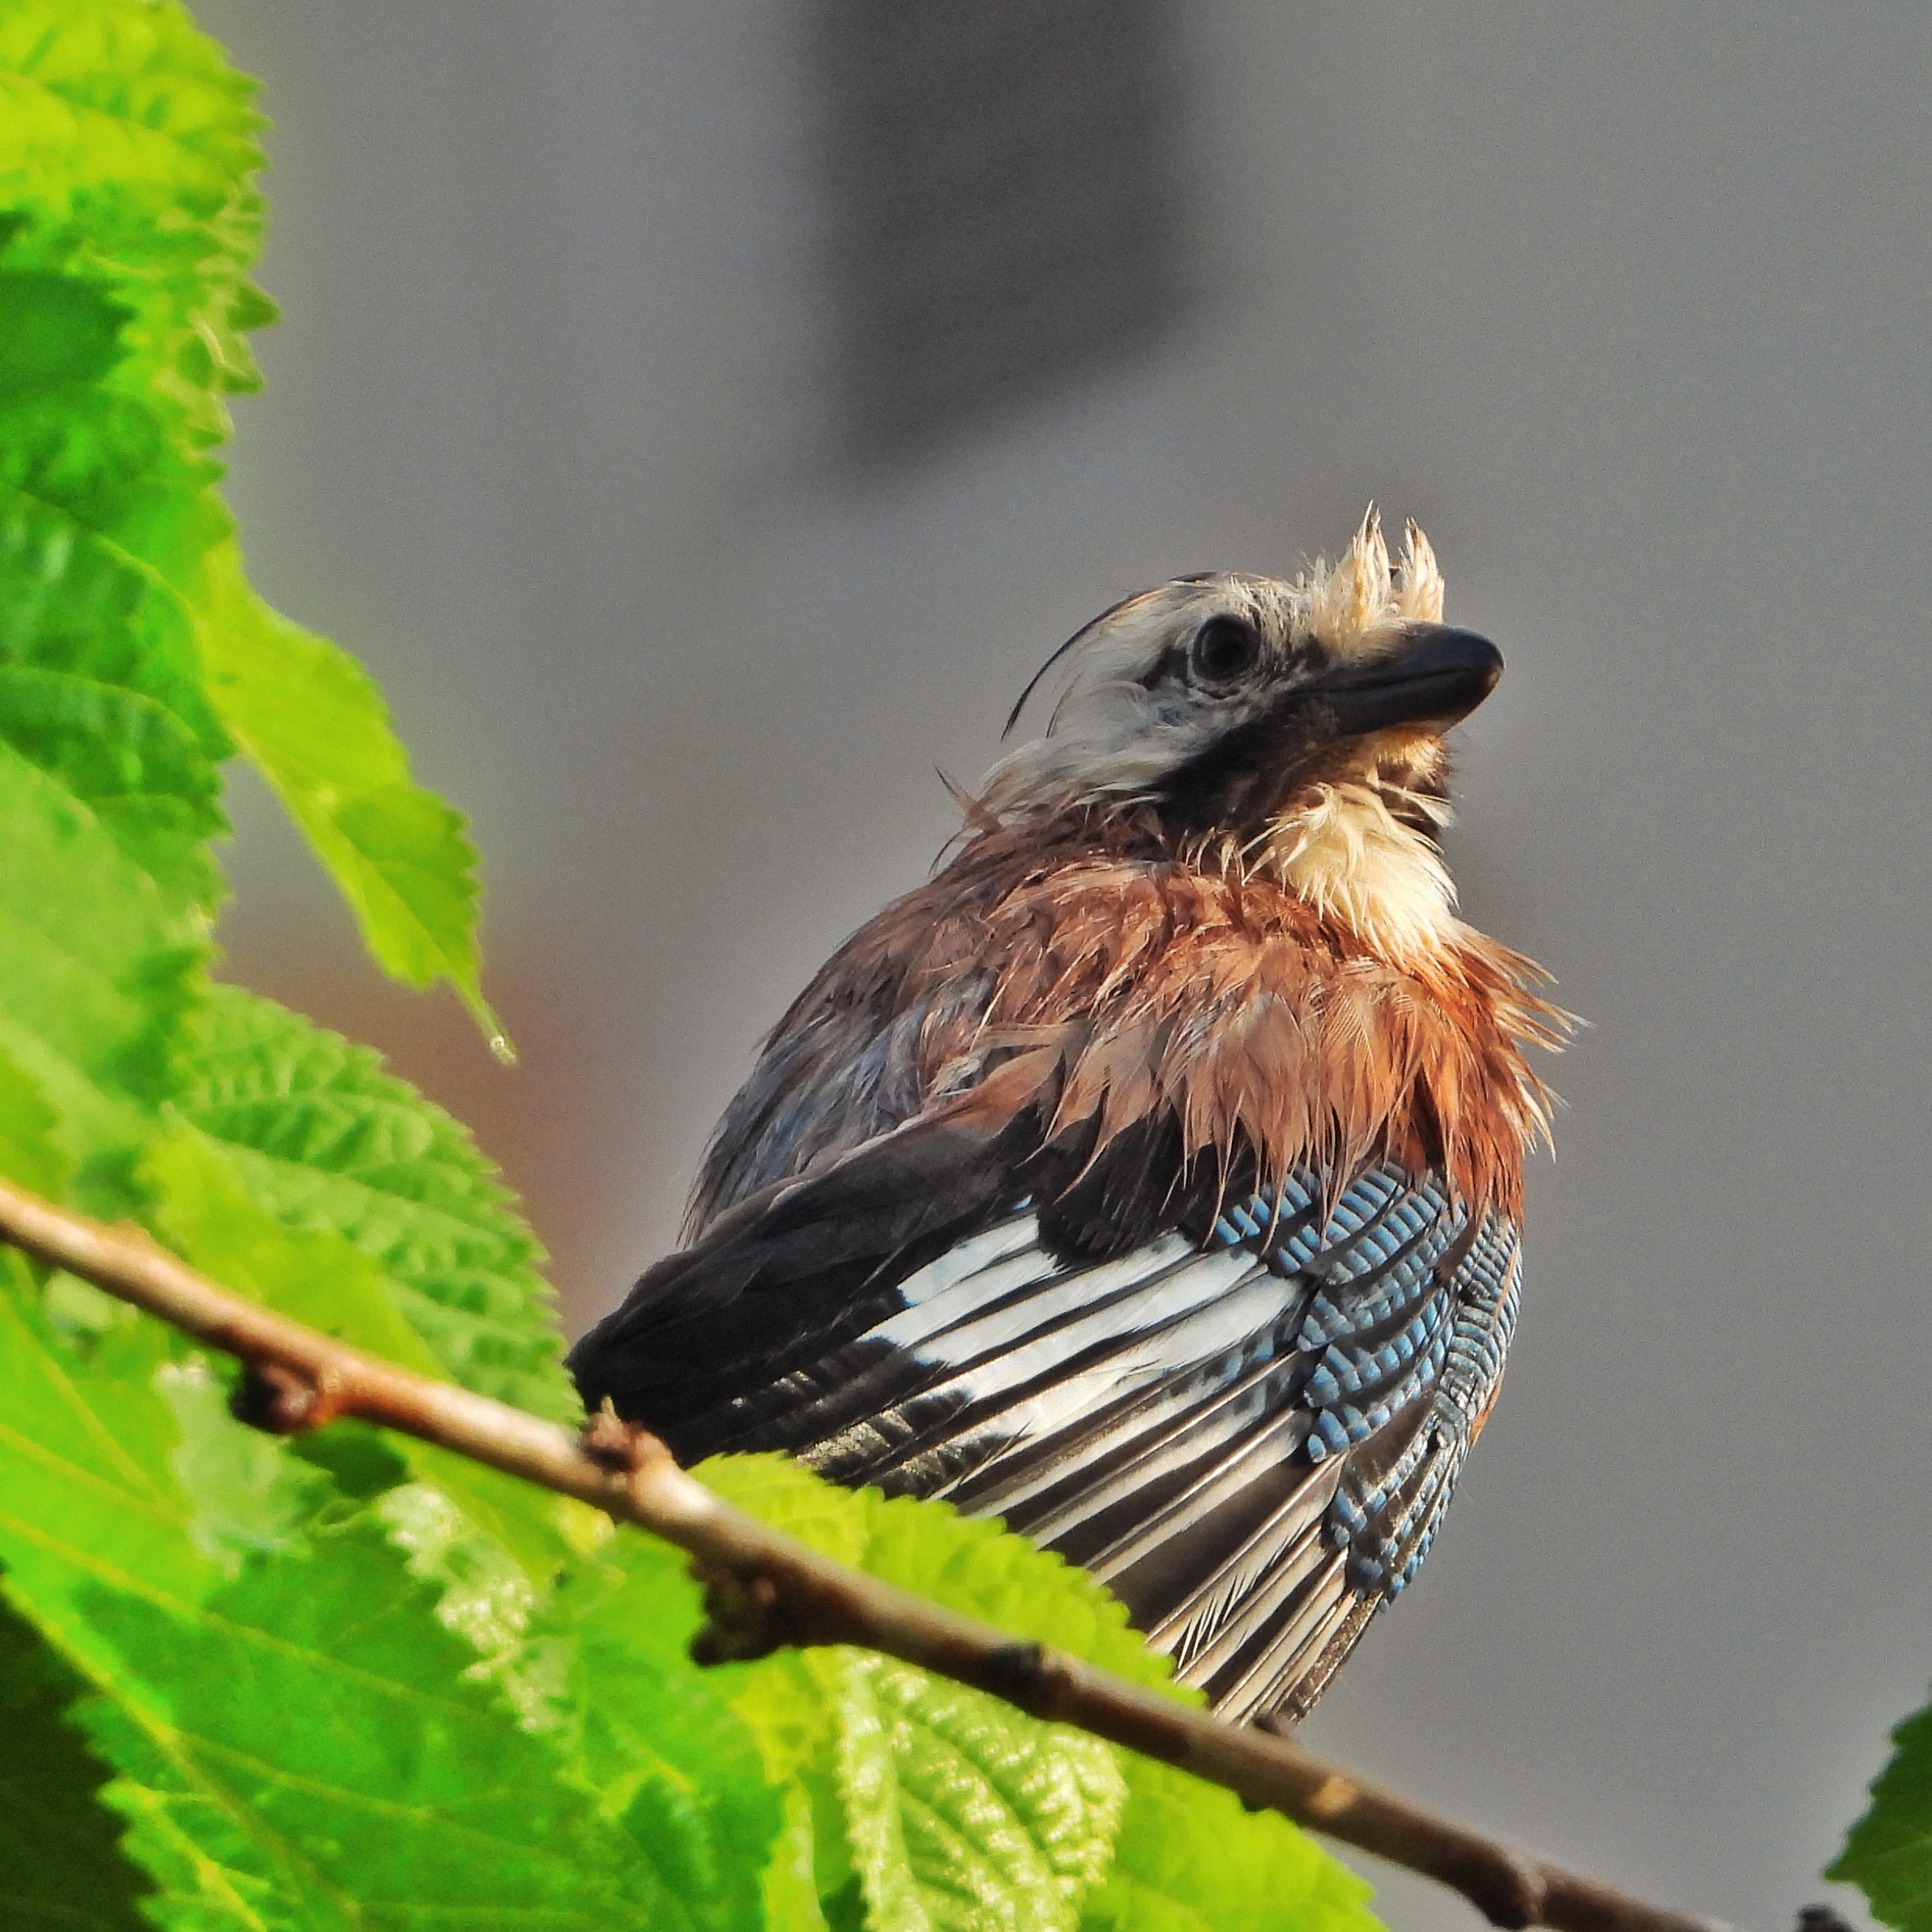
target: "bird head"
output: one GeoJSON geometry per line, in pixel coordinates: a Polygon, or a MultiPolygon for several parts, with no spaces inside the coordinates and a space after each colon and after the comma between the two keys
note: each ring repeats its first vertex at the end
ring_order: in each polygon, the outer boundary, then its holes
{"type": "MultiPolygon", "coordinates": [[[[1121,602],[1075,633],[1045,667],[1064,669],[1065,682],[1042,736],[1019,746],[989,771],[979,795],[986,807],[1007,821],[1095,808],[1142,809],[1190,855],[1226,868],[1268,873],[1384,954],[1408,953],[1444,936],[1454,899],[1434,838],[1448,817],[1443,734],[1482,701],[1501,675],[1501,656],[1486,639],[1442,625],[1443,581],[1428,541],[1412,523],[1393,564],[1372,509],[1342,557],[1286,580],[1230,572],[1175,580],[1121,602]]],[[[1012,730],[1038,677],[1008,722],[1012,730]]]]}

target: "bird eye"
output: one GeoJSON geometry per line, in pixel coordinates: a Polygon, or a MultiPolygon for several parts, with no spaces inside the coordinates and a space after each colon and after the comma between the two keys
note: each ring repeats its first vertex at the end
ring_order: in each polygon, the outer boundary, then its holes
{"type": "Polygon", "coordinates": [[[1191,653],[1191,667],[1197,678],[1210,683],[1227,683],[1251,671],[1259,659],[1262,645],[1259,634],[1252,626],[1234,616],[1219,616],[1207,620],[1196,636],[1191,653]]]}

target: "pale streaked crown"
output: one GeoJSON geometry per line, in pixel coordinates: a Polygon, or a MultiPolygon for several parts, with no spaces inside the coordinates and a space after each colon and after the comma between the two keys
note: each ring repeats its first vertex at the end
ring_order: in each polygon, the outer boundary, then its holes
{"type": "Polygon", "coordinates": [[[1131,597],[1088,624],[1055,655],[1067,659],[1066,680],[1043,736],[1018,747],[986,773],[980,796],[996,811],[1082,797],[1128,798],[1152,791],[1162,779],[1278,702],[1285,692],[1342,665],[1366,665],[1397,648],[1404,625],[1442,621],[1444,583],[1428,539],[1412,522],[1407,526],[1402,557],[1392,565],[1376,512],[1371,508],[1342,557],[1333,564],[1321,560],[1291,580],[1231,572],[1170,582],[1131,597]],[[1187,648],[1214,618],[1226,616],[1252,624],[1260,636],[1263,659],[1254,675],[1222,688],[1189,672],[1187,648]]]}

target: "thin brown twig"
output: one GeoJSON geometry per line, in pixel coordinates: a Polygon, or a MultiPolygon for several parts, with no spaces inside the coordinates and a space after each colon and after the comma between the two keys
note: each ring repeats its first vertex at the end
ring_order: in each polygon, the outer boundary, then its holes
{"type": "Polygon", "coordinates": [[[712,1620],[693,1651],[702,1663],[761,1655],[782,1644],[847,1643],[883,1653],[999,1697],[1034,1716],[1072,1725],[1225,1787],[1246,1801],[1453,1887],[1499,1927],[1547,1926],[1557,1932],[1713,1932],[1713,1920],[1653,1904],[1504,1846],[1471,1828],[1322,1759],[1288,1740],[1229,1725],[1044,1646],[1022,1641],[820,1556],[727,1503],[679,1468],[658,1439],[606,1414],[578,1435],[481,1395],[406,1371],[272,1313],[203,1276],[134,1229],[101,1224],[0,1182],[0,1237],[239,1359],[249,1371],[240,1402],[246,1420],[276,1432],[296,1433],[348,1417],[401,1431],[590,1504],[682,1547],[708,1588],[712,1620]]]}

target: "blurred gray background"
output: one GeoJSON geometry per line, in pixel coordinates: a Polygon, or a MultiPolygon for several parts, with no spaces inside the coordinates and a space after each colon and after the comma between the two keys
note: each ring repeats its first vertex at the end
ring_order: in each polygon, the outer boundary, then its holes
{"type": "MultiPolygon", "coordinates": [[[[1425,3],[1083,5],[1075,47],[887,46],[878,0],[202,1],[199,16],[268,83],[272,222],[262,278],[288,319],[259,341],[269,391],[241,407],[232,487],[258,583],[288,612],[356,649],[384,682],[422,774],[472,814],[486,857],[491,983],[524,1056],[497,1069],[454,1008],[379,987],[319,876],[259,793],[240,790],[232,970],[372,1039],[470,1118],[526,1193],[580,1326],[668,1243],[702,1136],[784,1002],[842,936],[922,873],[956,820],[933,769],[976,778],[1017,689],[1052,645],[1115,596],[1179,571],[1283,570],[1343,542],[1369,498],[1428,529],[1448,574],[1451,616],[1500,642],[1510,675],[1463,735],[1463,811],[1451,852],[1471,919],[1547,963],[1590,1027],[1560,1065],[1560,1158],[1532,1176],[1528,1303],[1503,1402],[1420,1585],[1372,1634],[1308,1729],[1314,1743],[1462,1815],[1634,1887],[1769,1931],[1789,1924],[1932,1669],[1932,1433],[1923,1395],[1932,1333],[1925,1255],[1928,504],[1932,503],[1932,9],[1905,5],[1425,3]]],[[[1389,1875],[1382,1907],[1400,1932],[1475,1924],[1455,1900],[1389,1875]]],[[[1016,35],[1053,0],[962,0],[932,13],[1016,35]]]]}

